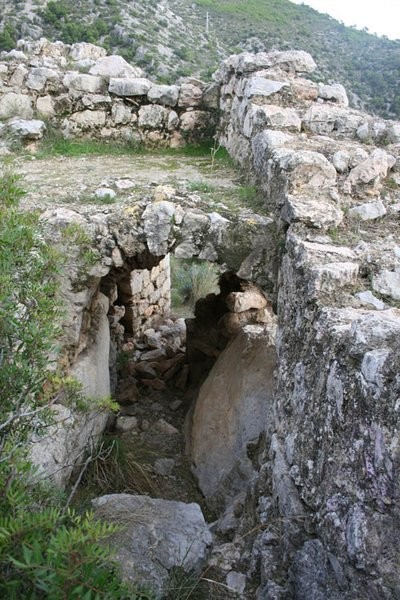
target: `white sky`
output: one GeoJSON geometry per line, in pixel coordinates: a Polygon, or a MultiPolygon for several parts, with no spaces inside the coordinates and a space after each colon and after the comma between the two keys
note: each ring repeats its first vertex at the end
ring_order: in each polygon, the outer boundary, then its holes
{"type": "Polygon", "coordinates": [[[367,27],[370,32],[380,35],[385,35],[391,39],[400,39],[400,0],[290,0],[297,4],[303,3],[312,7],[319,12],[328,14],[347,25],[354,25],[360,29],[367,27]]]}

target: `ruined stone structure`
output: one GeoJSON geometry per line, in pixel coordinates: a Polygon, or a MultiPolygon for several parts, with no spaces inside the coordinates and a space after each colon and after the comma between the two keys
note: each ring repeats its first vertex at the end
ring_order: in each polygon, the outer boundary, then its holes
{"type": "Polygon", "coordinates": [[[67,311],[65,344],[71,369],[89,387],[94,380],[100,388],[87,390],[99,396],[110,389],[108,365],[110,340],[108,320],[115,325],[123,318],[133,330],[168,303],[162,266],[169,252],[215,261],[262,288],[277,314],[277,333],[273,320],[265,325],[245,326],[220,356],[201,389],[193,414],[189,448],[203,493],[222,513],[216,527],[226,537],[220,561],[230,573],[234,567],[249,584],[249,594],[259,600],[385,598],[399,598],[400,530],[399,497],[400,324],[399,169],[400,125],[350,109],[343,86],[318,84],[306,78],[316,65],[306,52],[244,54],[227,59],[216,74],[213,88],[190,83],[169,89],[149,83],[136,71],[105,73],[108,61],[86,45],[70,49],[41,42],[29,60],[17,53],[1,64],[0,117],[4,130],[16,128],[14,115],[25,119],[46,107],[50,118],[58,120],[63,105],[62,129],[71,136],[83,133],[118,138],[138,135],[152,143],[182,143],[182,132],[197,130],[220,95],[218,137],[263,193],[268,216],[254,215],[246,221],[186,207],[182,199],[162,195],[131,207],[113,207],[110,211],[50,209],[42,217],[49,236],[55,241],[67,223],[79,223],[90,236],[100,259],[88,268],[77,256],[64,278],[63,289],[67,311]],[[89,74],[59,74],[54,65],[65,67],[67,58],[92,60],[89,74]],[[81,376],[83,372],[107,373],[106,378],[81,376]],[[149,281],[153,267],[157,269],[156,287],[149,281]],[[48,47],[50,65],[43,65],[48,47]]]}

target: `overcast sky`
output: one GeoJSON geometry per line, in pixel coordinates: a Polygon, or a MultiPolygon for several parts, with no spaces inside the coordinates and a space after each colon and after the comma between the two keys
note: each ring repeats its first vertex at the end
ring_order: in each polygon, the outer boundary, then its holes
{"type": "Polygon", "coordinates": [[[360,29],[367,27],[371,33],[375,33],[379,35],[385,35],[391,39],[400,39],[400,0],[291,0],[297,4],[305,3],[322,13],[326,13],[343,22],[347,25],[354,25],[360,29]]]}

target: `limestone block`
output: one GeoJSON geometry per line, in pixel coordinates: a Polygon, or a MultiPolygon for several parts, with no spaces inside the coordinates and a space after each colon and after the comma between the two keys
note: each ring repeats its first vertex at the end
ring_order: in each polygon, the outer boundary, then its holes
{"type": "Polygon", "coordinates": [[[143,271],[141,270],[135,270],[131,272],[130,283],[130,291],[131,295],[142,294],[144,287],[143,275],[143,271]]]}
{"type": "Polygon", "coordinates": [[[109,354],[110,344],[110,333],[107,315],[109,307],[109,301],[107,297],[99,293],[96,298],[96,302],[94,310],[96,315],[95,323],[96,327],[95,331],[90,333],[93,340],[89,348],[79,356],[71,371],[71,375],[82,383],[84,394],[90,398],[95,398],[99,399],[110,396],[109,354]]]}
{"type": "Polygon", "coordinates": [[[159,85],[153,84],[147,93],[147,97],[149,101],[163,105],[173,107],[177,105],[179,96],[180,88],[176,85],[159,85]]]}
{"type": "Polygon", "coordinates": [[[310,268],[310,278],[308,284],[308,290],[311,296],[317,296],[320,292],[331,293],[335,290],[347,285],[354,285],[356,282],[359,270],[359,266],[357,263],[345,262],[336,262],[310,268]]]}
{"type": "Polygon", "coordinates": [[[290,86],[287,82],[282,82],[268,79],[261,77],[253,77],[248,80],[245,89],[245,96],[248,100],[254,97],[265,98],[278,93],[282,88],[290,86]]]}
{"type": "Polygon", "coordinates": [[[343,173],[347,171],[350,167],[350,163],[351,157],[348,151],[342,150],[338,150],[333,156],[332,161],[335,168],[339,173],[343,173]]]}
{"type": "Polygon", "coordinates": [[[81,100],[84,107],[92,109],[95,108],[107,107],[106,106],[112,103],[111,97],[107,95],[97,94],[88,94],[83,96],[81,100]]]}
{"type": "Polygon", "coordinates": [[[220,86],[216,83],[211,83],[204,88],[203,95],[203,105],[208,108],[215,109],[219,109],[220,91],[220,86]]]}
{"type": "Polygon", "coordinates": [[[171,110],[168,117],[167,127],[168,131],[172,131],[178,127],[179,125],[179,117],[177,113],[173,110],[171,110]]]}
{"type": "Polygon", "coordinates": [[[104,111],[98,110],[85,110],[81,112],[73,113],[70,117],[70,122],[71,122],[83,130],[87,130],[99,128],[104,126],[106,122],[106,115],[104,111]]]}
{"type": "Polygon", "coordinates": [[[115,101],[112,106],[111,110],[111,114],[114,124],[118,125],[121,124],[126,124],[130,123],[132,115],[131,108],[118,101],[115,101]]]}
{"type": "Polygon", "coordinates": [[[264,308],[267,304],[267,300],[262,292],[254,286],[248,290],[241,292],[231,292],[226,299],[226,304],[230,311],[238,313],[252,309],[259,309],[264,308]]]}
{"type": "Polygon", "coordinates": [[[374,220],[383,216],[387,213],[386,209],[382,201],[379,200],[374,202],[365,203],[352,208],[348,211],[350,216],[355,216],[364,221],[370,220],[374,220]]]}
{"type": "Polygon", "coordinates": [[[101,76],[107,78],[139,78],[143,76],[143,70],[139,67],[130,65],[125,59],[118,55],[112,55],[108,56],[104,56],[98,59],[90,69],[89,74],[101,76]]]}
{"type": "Polygon", "coordinates": [[[101,93],[104,89],[104,83],[101,77],[92,75],[75,72],[70,72],[65,75],[63,81],[63,85],[70,90],[81,91],[94,94],[101,93]]]}
{"type": "Polygon", "coordinates": [[[336,207],[333,203],[323,197],[318,198],[314,198],[306,196],[295,195],[288,195],[285,199],[280,213],[283,220],[290,223],[299,221],[317,228],[327,228],[339,225],[342,221],[344,216],[342,211],[336,207]]]}
{"type": "Polygon", "coordinates": [[[318,190],[327,189],[336,184],[337,176],[336,171],[332,164],[320,153],[303,150],[295,152],[283,149],[276,151],[273,155],[274,159],[280,170],[285,171],[288,178],[288,183],[289,191],[295,194],[301,194],[306,190],[318,190]]]}
{"type": "Polygon", "coordinates": [[[108,414],[96,410],[90,413],[75,411],[68,407],[56,403],[51,409],[55,423],[46,429],[44,436],[36,436],[32,439],[29,449],[29,459],[38,469],[39,478],[50,479],[56,486],[63,487],[67,484],[71,476],[76,462],[81,462],[84,449],[89,450],[96,446],[108,420],[108,414]]]}
{"type": "Polygon", "coordinates": [[[55,115],[55,108],[53,100],[51,96],[47,95],[47,96],[38,97],[36,103],[36,107],[39,114],[47,117],[51,117],[55,115]]]}
{"type": "Polygon", "coordinates": [[[196,130],[204,129],[208,127],[210,123],[210,116],[208,112],[200,111],[195,110],[195,111],[186,112],[181,115],[180,120],[180,129],[185,132],[188,132],[196,130]]]}
{"type": "Polygon", "coordinates": [[[327,104],[313,104],[306,112],[303,117],[303,127],[307,130],[320,135],[327,135],[335,133],[347,136],[354,137],[358,128],[363,120],[363,115],[350,110],[344,107],[327,104]]]}
{"type": "Polygon", "coordinates": [[[389,296],[395,300],[400,300],[400,267],[395,271],[391,271],[384,269],[377,274],[373,276],[372,286],[375,291],[384,295],[389,296]]]}
{"type": "Polygon", "coordinates": [[[299,73],[312,73],[316,68],[316,64],[309,53],[302,51],[291,51],[284,51],[260,52],[254,54],[247,52],[232,56],[226,59],[214,76],[217,81],[221,81],[226,80],[228,75],[233,71],[239,74],[252,72],[270,68],[277,67],[292,74],[299,73]]]}
{"type": "Polygon", "coordinates": [[[309,80],[301,78],[297,78],[292,80],[290,84],[291,90],[293,94],[298,100],[303,101],[313,101],[317,99],[318,95],[318,85],[315,83],[309,80]]]}
{"type": "Polygon", "coordinates": [[[9,80],[9,85],[14,87],[15,88],[22,88],[24,84],[25,77],[26,77],[29,71],[28,70],[23,64],[21,64],[17,66],[9,80]]]}
{"type": "Polygon", "coordinates": [[[23,61],[27,60],[27,57],[25,53],[21,51],[14,49],[10,50],[12,51],[7,52],[5,56],[9,59],[11,59],[23,61]]]}
{"type": "Polygon", "coordinates": [[[46,130],[46,126],[44,122],[40,120],[28,120],[17,118],[12,118],[8,123],[8,127],[12,134],[16,135],[16,136],[25,140],[36,140],[42,138],[46,130]]]}
{"type": "Polygon", "coordinates": [[[114,535],[110,541],[116,552],[116,559],[121,567],[122,577],[126,580],[149,585],[160,594],[167,584],[169,570],[176,566],[188,573],[198,573],[206,560],[212,541],[212,537],[201,511],[199,505],[126,494],[114,494],[96,498],[93,502],[96,517],[107,521],[124,523],[124,527],[114,535]]]}
{"type": "Polygon", "coordinates": [[[117,78],[111,77],[109,84],[109,92],[117,96],[127,97],[136,96],[143,96],[147,94],[153,84],[148,80],[144,78],[131,77],[127,78],[117,78]]]}
{"type": "Polygon", "coordinates": [[[70,57],[75,61],[87,59],[98,60],[106,55],[106,50],[103,48],[90,43],[82,42],[72,44],[69,53],[70,57]]]}
{"type": "Polygon", "coordinates": [[[377,183],[387,176],[388,171],[395,165],[396,161],[394,156],[381,149],[375,149],[368,158],[364,160],[352,169],[345,183],[345,190],[350,192],[352,187],[359,185],[367,184],[372,182],[377,183]]]}
{"type": "Polygon", "coordinates": [[[0,98],[0,119],[4,120],[16,116],[27,119],[31,119],[33,116],[32,100],[29,96],[22,94],[18,94],[13,92],[9,92],[0,98]]]}
{"type": "Polygon", "coordinates": [[[400,123],[392,123],[389,128],[388,131],[388,135],[391,142],[396,144],[400,143],[400,123]]]}
{"type": "Polygon", "coordinates": [[[137,417],[131,416],[119,416],[116,421],[115,425],[115,429],[120,432],[124,433],[133,431],[138,430],[138,421],[137,417]]]}
{"type": "Polygon", "coordinates": [[[281,129],[296,132],[300,132],[301,126],[301,120],[297,113],[294,109],[271,105],[258,106],[254,105],[250,105],[250,107],[245,118],[243,126],[243,133],[250,138],[254,136],[259,131],[266,128],[281,129]]]}
{"type": "Polygon", "coordinates": [[[202,103],[203,91],[200,87],[190,83],[185,83],[180,86],[179,100],[178,105],[183,108],[194,107],[199,107],[202,103]]]}
{"type": "Polygon", "coordinates": [[[38,67],[30,70],[26,80],[26,87],[33,90],[38,91],[42,91],[46,84],[47,80],[59,80],[59,73],[52,69],[42,67],[38,67]]]}
{"type": "Polygon", "coordinates": [[[164,256],[168,251],[168,240],[172,230],[173,220],[173,216],[175,212],[175,206],[172,202],[162,201],[147,206],[142,216],[144,229],[147,237],[147,242],[150,252],[156,256],[164,256]]]}
{"type": "Polygon", "coordinates": [[[370,307],[371,306],[378,310],[382,310],[385,309],[386,305],[380,300],[373,295],[371,291],[367,290],[369,291],[361,292],[357,293],[356,296],[361,302],[361,303],[370,307]]]}
{"type": "Polygon", "coordinates": [[[350,331],[350,337],[348,349],[351,355],[358,356],[363,355],[367,352],[383,348],[385,349],[390,348],[394,345],[394,341],[399,339],[400,333],[400,311],[396,309],[377,311],[370,311],[366,314],[364,314],[353,320],[350,331]]]}
{"type": "Polygon", "coordinates": [[[139,110],[138,117],[139,115],[138,123],[139,127],[146,129],[161,129],[165,127],[168,121],[169,114],[169,110],[161,106],[157,105],[143,105],[139,110]]]}

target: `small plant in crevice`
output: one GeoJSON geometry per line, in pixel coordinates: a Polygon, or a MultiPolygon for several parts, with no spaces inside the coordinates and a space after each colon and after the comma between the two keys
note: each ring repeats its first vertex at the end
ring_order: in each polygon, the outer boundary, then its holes
{"type": "Polygon", "coordinates": [[[89,234],[80,223],[72,222],[65,226],[61,233],[62,239],[70,249],[77,248],[78,252],[77,258],[82,262],[83,266],[88,268],[94,265],[99,260],[100,256],[97,250],[92,245],[92,240],[89,234]]]}

